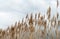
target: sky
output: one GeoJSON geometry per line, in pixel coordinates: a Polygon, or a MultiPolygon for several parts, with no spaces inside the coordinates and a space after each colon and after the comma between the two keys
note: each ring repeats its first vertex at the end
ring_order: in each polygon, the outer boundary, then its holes
{"type": "Polygon", "coordinates": [[[46,13],[49,6],[51,7],[51,11],[52,15],[56,14],[56,9],[59,13],[60,16],[60,0],[58,0],[59,1],[59,5],[57,9],[56,7],[56,3],[58,2],[56,2],[57,0],[0,0],[0,28],[5,29],[9,26],[15,23],[15,22],[20,20],[25,17],[28,12],[28,14],[33,13],[33,14],[36,13],[42,12],[40,13],[45,14],[46,13]]]}

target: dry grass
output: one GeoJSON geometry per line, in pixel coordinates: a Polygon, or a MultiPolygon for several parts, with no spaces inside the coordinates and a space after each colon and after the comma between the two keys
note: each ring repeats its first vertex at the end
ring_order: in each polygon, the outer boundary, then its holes
{"type": "MultiPolygon", "coordinates": [[[[47,24],[47,20],[44,20],[45,18],[44,16],[40,16],[40,13],[39,14],[35,14],[35,19],[33,19],[33,15],[31,13],[30,18],[28,17],[28,13],[26,17],[26,19],[28,19],[28,24],[26,22],[24,22],[24,19],[22,19],[22,22],[19,21],[19,22],[16,22],[14,26],[12,25],[11,28],[10,27],[7,30],[2,30],[0,29],[0,39],[47,39],[47,32],[46,32],[47,30],[46,29],[47,29],[47,25],[46,24],[47,24]],[[38,26],[42,26],[43,25],[44,26],[44,31],[43,31],[39,29],[39,30],[38,30],[35,32],[36,28],[35,28],[37,24],[37,28],[38,26]],[[38,15],[38,20],[36,21],[36,19],[38,15]],[[34,25],[34,21],[36,24],[34,25]],[[35,20],[33,21],[33,20],[35,20]],[[9,32],[8,32],[9,31],[9,32]]],[[[47,18],[50,23],[50,20],[49,19],[50,19],[51,8],[49,7],[47,11],[48,18],[47,18]]],[[[57,32],[57,38],[58,38],[58,36],[60,36],[59,34],[60,34],[58,31],[56,31],[57,32]]],[[[51,38],[54,39],[54,38],[51,38]]],[[[53,37],[53,35],[52,36],[53,37]]],[[[58,15],[58,14],[57,15],[58,15]]],[[[52,22],[51,22],[52,23],[52,22]]],[[[48,23],[49,24],[49,23],[48,23]]],[[[48,25],[49,26],[49,25],[48,25]]]]}

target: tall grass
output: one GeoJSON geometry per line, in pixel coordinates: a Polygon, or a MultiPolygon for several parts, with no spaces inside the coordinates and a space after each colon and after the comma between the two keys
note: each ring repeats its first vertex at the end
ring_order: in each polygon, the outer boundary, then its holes
{"type": "MultiPolygon", "coordinates": [[[[48,8],[48,10],[47,10],[47,16],[49,17],[45,20],[46,17],[44,17],[45,15],[44,16],[41,16],[41,13],[38,14],[35,14],[35,18],[33,19],[33,14],[31,13],[30,17],[28,16],[28,13],[26,17],[24,22],[24,19],[22,19],[22,22],[19,21],[19,22],[16,22],[15,25],[12,25],[11,27],[8,27],[8,29],[7,30],[2,30],[2,29],[0,29],[0,39],[47,39],[49,37],[50,33],[52,37],[51,38],[54,39],[54,35],[52,33],[54,33],[52,32],[52,26],[55,29],[53,26],[52,20],[54,21],[54,24],[56,20],[59,19],[57,18],[57,19],[52,19],[50,20],[50,16],[51,16],[51,7],[48,8]],[[42,30],[40,29],[42,25],[45,28],[42,30]],[[50,26],[51,29],[50,30],[47,30],[49,26],[49,25],[52,25],[50,26]],[[40,28],[37,30],[36,26],[40,28]],[[47,32],[47,31],[50,31],[50,32],[47,32]],[[38,17],[38,19],[36,19],[38,17]],[[50,23],[51,22],[51,24],[50,23]],[[36,23],[34,24],[34,23],[36,23]],[[27,19],[28,19],[28,20],[27,19]],[[26,21],[27,20],[27,21],[26,21]],[[49,21],[49,22],[48,21],[49,21]],[[48,23],[47,23],[48,22],[48,23]],[[37,31],[36,30],[37,30],[37,31]]],[[[59,34],[60,34],[60,32],[56,31],[55,35],[56,34],[56,39],[58,39],[58,35],[60,36],[59,34]]],[[[58,13],[57,16],[58,16],[58,13]]],[[[57,29],[56,30],[57,30],[57,29]]]]}

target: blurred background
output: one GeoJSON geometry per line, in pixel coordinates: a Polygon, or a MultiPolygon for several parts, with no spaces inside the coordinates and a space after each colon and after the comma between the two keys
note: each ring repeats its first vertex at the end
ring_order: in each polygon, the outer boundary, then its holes
{"type": "MultiPolygon", "coordinates": [[[[42,15],[46,13],[49,6],[51,7],[51,11],[52,15],[51,13],[52,16],[55,15],[56,11],[57,10],[60,16],[60,0],[59,1],[59,5],[57,9],[57,0],[0,0],[0,27],[1,29],[5,29],[9,26],[15,23],[15,22],[20,20],[26,16],[27,14],[28,12],[28,14],[33,13],[34,14],[35,13],[39,13],[39,11],[42,15]]],[[[59,17],[59,19],[60,19],[60,18],[59,17]]]]}

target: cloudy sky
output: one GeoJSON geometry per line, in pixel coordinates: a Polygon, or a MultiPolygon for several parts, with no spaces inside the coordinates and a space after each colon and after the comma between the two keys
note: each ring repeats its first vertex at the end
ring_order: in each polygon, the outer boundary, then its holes
{"type": "MultiPolygon", "coordinates": [[[[50,13],[55,14],[56,12],[56,5],[57,1],[56,3],[57,0],[0,0],[0,28],[4,29],[8,27],[8,26],[13,24],[17,21],[18,21],[26,16],[27,13],[33,13],[42,12],[40,13],[45,14],[46,13],[49,6],[52,8],[52,12],[50,13]]],[[[60,15],[60,0],[59,1],[59,4],[58,11],[60,15]]]]}

